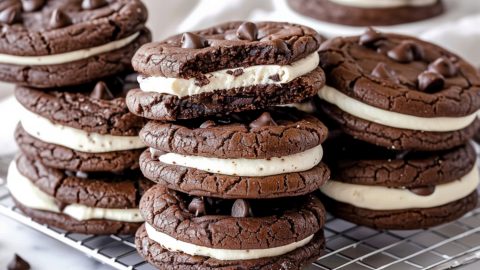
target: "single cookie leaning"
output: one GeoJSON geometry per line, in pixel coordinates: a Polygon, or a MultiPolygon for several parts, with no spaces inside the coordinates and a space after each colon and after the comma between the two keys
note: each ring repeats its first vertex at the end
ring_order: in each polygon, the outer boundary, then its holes
{"type": "Polygon", "coordinates": [[[91,234],[131,234],[135,232],[143,221],[138,209],[139,197],[153,184],[137,174],[127,175],[102,174],[96,175],[75,174],[65,171],[46,167],[41,163],[21,155],[10,164],[7,180],[7,185],[13,197],[17,207],[37,222],[60,228],[72,232],[91,234]]]}
{"type": "Polygon", "coordinates": [[[40,161],[46,165],[55,168],[86,172],[101,171],[119,171],[138,168],[138,159],[145,146],[137,135],[146,121],[129,112],[125,103],[125,96],[127,91],[136,85],[136,75],[111,77],[96,83],[64,88],[49,89],[44,91],[33,88],[18,86],[15,91],[15,96],[22,106],[20,111],[21,121],[17,128],[15,135],[16,141],[22,151],[29,157],[40,161]]]}
{"type": "Polygon", "coordinates": [[[474,67],[455,55],[435,45],[407,36],[379,33],[369,28],[362,36],[343,38],[336,38],[323,44],[320,53],[320,64],[326,72],[328,84],[317,94],[324,100],[323,107],[324,111],[340,124],[345,132],[359,139],[389,148],[426,151],[447,149],[464,144],[473,136],[480,123],[477,119],[477,112],[480,108],[480,79],[474,67]]]}
{"type": "Polygon", "coordinates": [[[193,198],[187,195],[170,190],[160,185],[156,185],[144,194],[141,200],[140,210],[146,221],[136,234],[136,243],[139,253],[151,263],[161,269],[300,269],[320,256],[324,242],[322,227],[325,220],[325,211],[320,201],[312,195],[298,197],[294,200],[287,199],[257,200],[248,201],[240,199],[230,200],[193,198]]]}
{"type": "Polygon", "coordinates": [[[303,195],[315,191],[329,179],[329,170],[322,161],[323,152],[321,144],[327,136],[327,129],[318,119],[293,109],[284,108],[234,114],[223,118],[212,118],[202,123],[203,120],[172,123],[149,122],[141,131],[140,137],[150,148],[143,153],[140,159],[140,167],[146,177],[167,187],[193,195],[226,198],[272,198],[303,195]]]}
{"type": "Polygon", "coordinates": [[[133,65],[136,71],[143,75],[139,78],[140,88],[129,93],[127,101],[130,110],[134,113],[147,118],[157,120],[165,120],[188,119],[232,112],[259,109],[275,105],[301,102],[310,97],[324,85],[324,73],[318,66],[318,49],[322,40],[318,33],[310,28],[295,24],[272,22],[231,22],[200,31],[174,36],[164,41],[145,45],[137,51],[133,59],[133,65]]]}
{"type": "Polygon", "coordinates": [[[126,70],[130,68],[130,59],[138,48],[151,40],[150,32],[144,27],[147,17],[147,10],[140,0],[135,0],[75,0],[71,1],[55,0],[5,0],[0,3],[0,27],[4,35],[0,36],[0,80],[40,88],[58,87],[85,83],[126,70]]]}
{"type": "Polygon", "coordinates": [[[296,11],[307,16],[320,20],[340,24],[356,26],[370,26],[393,25],[425,20],[439,15],[444,12],[444,6],[442,0],[346,0],[289,0],[288,2],[291,8],[296,11]]]}
{"type": "Polygon", "coordinates": [[[388,150],[350,139],[338,138],[326,143],[326,152],[331,159],[327,161],[332,171],[332,179],[321,188],[327,208],[334,215],[355,223],[380,229],[418,229],[431,227],[444,223],[455,220],[476,207],[477,201],[477,194],[476,189],[479,182],[478,169],[476,165],[476,155],[473,147],[469,144],[452,149],[439,152],[404,152],[388,150]],[[343,149],[337,148],[340,142],[343,149]]]}

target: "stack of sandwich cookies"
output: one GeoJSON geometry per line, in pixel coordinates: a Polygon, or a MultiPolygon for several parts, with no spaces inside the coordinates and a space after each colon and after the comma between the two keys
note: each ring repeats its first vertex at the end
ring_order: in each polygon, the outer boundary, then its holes
{"type": "Polygon", "coordinates": [[[330,171],[322,161],[323,155],[322,142],[327,138],[327,129],[318,119],[294,107],[312,111],[312,106],[296,104],[311,100],[324,85],[324,72],[318,67],[320,38],[314,30],[303,26],[285,23],[263,22],[232,22],[204,30],[175,36],[162,42],[144,45],[136,54],[133,60],[135,70],[140,73],[140,89],[129,91],[126,104],[133,113],[150,119],[139,135],[148,148],[140,157],[140,168],[147,178],[158,184],[145,193],[140,202],[140,211],[146,222],[136,233],[136,245],[140,254],[159,269],[222,269],[226,268],[259,269],[300,269],[320,256],[324,243],[323,230],[325,211],[320,201],[311,195],[329,179],[330,171]]]}
{"type": "Polygon", "coordinates": [[[476,189],[479,183],[479,174],[476,162],[476,155],[472,146],[468,144],[448,150],[437,152],[421,152],[395,151],[375,146],[356,140],[344,135],[327,141],[325,152],[329,158],[327,162],[332,171],[332,179],[321,188],[324,200],[329,210],[337,216],[360,225],[368,226],[380,229],[415,229],[431,227],[457,219],[477,206],[477,194],[476,189]]]}
{"type": "Polygon", "coordinates": [[[293,24],[268,22],[257,23],[245,22],[234,22],[221,25],[200,31],[175,36],[161,42],[144,45],[134,56],[133,65],[136,71],[140,73],[140,89],[131,91],[126,99],[129,109],[134,113],[150,119],[173,121],[179,119],[188,119],[248,110],[261,109],[270,106],[301,102],[314,95],[317,90],[324,85],[324,73],[318,66],[318,49],[322,39],[316,31],[307,27],[293,24]]]}
{"type": "Polygon", "coordinates": [[[291,8],[297,12],[321,21],[354,26],[369,26],[394,25],[424,20],[440,15],[444,12],[444,5],[442,0],[289,0],[288,2],[291,8]]]}
{"type": "Polygon", "coordinates": [[[131,67],[130,60],[137,48],[150,40],[150,32],[144,27],[147,17],[147,10],[140,0],[83,0],[73,1],[51,0],[5,0],[0,3],[0,26],[5,34],[0,37],[0,80],[34,87],[43,88],[82,84],[121,72],[131,67]]]}

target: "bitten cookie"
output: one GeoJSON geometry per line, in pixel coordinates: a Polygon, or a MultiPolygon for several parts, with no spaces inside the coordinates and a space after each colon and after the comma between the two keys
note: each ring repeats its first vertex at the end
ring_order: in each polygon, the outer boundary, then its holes
{"type": "Polygon", "coordinates": [[[133,173],[126,175],[103,174],[91,175],[49,168],[38,161],[29,159],[25,155],[21,155],[10,164],[7,180],[7,186],[18,208],[35,221],[72,232],[91,234],[131,234],[135,232],[143,221],[138,208],[139,198],[152,184],[137,173],[133,173]]]}
{"type": "Polygon", "coordinates": [[[15,89],[15,96],[22,106],[20,111],[21,121],[15,133],[16,141],[22,151],[29,157],[40,161],[44,164],[51,167],[76,171],[119,171],[139,168],[138,159],[145,146],[137,135],[146,121],[129,112],[125,103],[126,92],[137,85],[135,75],[117,76],[95,83],[65,88],[42,90],[20,86],[15,89]]]}
{"type": "Polygon", "coordinates": [[[160,269],[300,269],[319,257],[323,249],[324,241],[322,227],[325,220],[325,213],[322,204],[316,197],[309,195],[298,197],[294,200],[288,199],[258,200],[247,201],[242,199],[230,200],[192,197],[168,189],[160,185],[155,185],[141,199],[140,210],[147,223],[136,233],[136,243],[139,253],[151,263],[160,269]]]}
{"type": "Polygon", "coordinates": [[[74,85],[85,83],[131,69],[130,59],[138,48],[151,40],[151,35],[144,25],[147,19],[147,10],[140,0],[100,0],[96,1],[86,0],[65,1],[61,0],[6,0],[0,2],[0,27],[3,33],[0,37],[0,80],[17,84],[41,88],[56,87],[74,85]]]}
{"type": "Polygon", "coordinates": [[[147,44],[138,50],[133,59],[134,69],[142,75],[139,79],[140,89],[131,91],[127,98],[127,104],[133,113],[153,120],[165,120],[188,119],[264,108],[268,106],[301,102],[314,95],[324,84],[324,73],[318,66],[318,49],[322,40],[319,34],[311,28],[295,24],[272,22],[230,22],[203,30],[174,36],[161,42],[147,44]]]}
{"type": "Polygon", "coordinates": [[[424,20],[440,15],[444,12],[444,6],[442,0],[289,0],[288,3],[292,9],[302,14],[320,20],[340,24],[356,26],[370,26],[393,25],[407,23],[424,20]]]}
{"type": "Polygon", "coordinates": [[[327,84],[318,94],[323,101],[323,110],[338,123],[345,132],[361,140],[393,149],[401,149],[426,151],[447,149],[464,144],[472,137],[480,124],[476,114],[480,107],[480,79],[475,68],[456,55],[432,44],[407,36],[379,33],[369,28],[362,36],[333,39],[323,44],[320,50],[320,63],[327,75],[327,84]]]}
{"type": "Polygon", "coordinates": [[[332,214],[357,224],[373,227],[379,229],[418,229],[431,227],[457,219],[469,211],[475,208],[477,203],[477,194],[476,189],[479,182],[479,173],[476,164],[476,155],[473,147],[469,144],[452,149],[438,152],[419,152],[395,151],[373,146],[350,138],[341,137],[326,141],[326,152],[330,159],[326,161],[332,170],[332,179],[321,188],[326,206],[332,214]]]}
{"type": "Polygon", "coordinates": [[[282,108],[272,109],[264,111],[254,111],[233,114],[229,116],[192,121],[181,121],[174,123],[149,122],[141,131],[140,137],[150,148],[143,153],[140,159],[140,167],[146,177],[170,188],[194,195],[227,198],[271,198],[296,196],[314,192],[329,179],[329,170],[322,161],[323,153],[321,143],[327,138],[327,129],[318,119],[295,109],[282,108]]]}

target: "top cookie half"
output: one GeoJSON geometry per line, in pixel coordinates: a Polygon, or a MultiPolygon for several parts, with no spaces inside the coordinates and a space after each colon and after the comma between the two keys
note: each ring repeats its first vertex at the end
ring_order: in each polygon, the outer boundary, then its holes
{"type": "Polygon", "coordinates": [[[133,68],[143,76],[139,80],[141,89],[131,92],[127,100],[130,110],[138,115],[157,120],[165,120],[188,119],[217,114],[264,108],[268,106],[298,102],[310,97],[324,85],[324,73],[318,66],[319,59],[317,52],[322,39],[316,31],[307,27],[294,24],[274,22],[230,22],[199,31],[176,35],[161,42],[146,44],[133,57],[133,68]]]}
{"type": "Polygon", "coordinates": [[[56,0],[6,0],[0,2],[0,27],[2,31],[0,38],[0,80],[40,88],[58,87],[85,83],[126,70],[130,67],[130,59],[135,51],[143,44],[150,41],[150,34],[144,25],[148,15],[147,10],[140,0],[72,0],[68,1],[56,0]]]}

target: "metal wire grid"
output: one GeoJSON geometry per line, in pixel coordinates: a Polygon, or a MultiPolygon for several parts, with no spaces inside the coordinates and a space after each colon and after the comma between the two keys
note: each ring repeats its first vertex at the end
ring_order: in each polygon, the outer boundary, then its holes
{"type": "MultiPolygon", "coordinates": [[[[315,270],[322,269],[335,270],[339,269],[346,270],[381,269],[395,270],[424,269],[447,269],[475,261],[480,259],[480,208],[477,208],[460,220],[427,230],[397,231],[380,231],[356,225],[346,221],[328,215],[325,229],[326,249],[321,258],[313,264],[307,267],[307,270],[315,270]]],[[[36,223],[16,209],[6,187],[0,178],[0,214],[7,216],[35,229],[68,245],[84,253],[88,256],[117,269],[131,269],[140,270],[155,269],[152,265],[148,264],[138,254],[135,249],[133,236],[110,235],[106,236],[85,235],[68,232],[36,223]]],[[[5,174],[5,163],[0,159],[0,177],[5,174]]]]}

